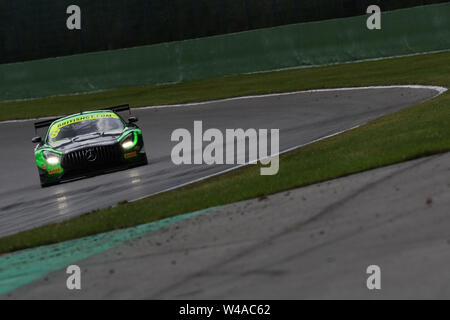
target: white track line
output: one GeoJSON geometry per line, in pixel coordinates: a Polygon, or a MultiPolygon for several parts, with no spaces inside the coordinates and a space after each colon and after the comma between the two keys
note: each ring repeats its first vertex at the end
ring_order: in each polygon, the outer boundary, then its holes
{"type": "Polygon", "coordinates": [[[393,85],[391,86],[378,86],[356,87],[340,88],[320,89],[316,89],[300,91],[281,93],[267,94],[228,98],[201,102],[169,105],[153,106],[144,107],[132,109],[133,110],[146,110],[168,108],[173,108],[188,107],[204,105],[225,102],[240,100],[263,98],[271,97],[284,96],[294,95],[299,94],[316,93],[327,92],[346,91],[350,91],[380,89],[393,89],[397,88],[418,89],[425,89],[434,90],[438,92],[434,97],[438,96],[447,91],[448,89],[444,87],[435,86],[413,85],[393,85]]]}
{"type": "MultiPolygon", "coordinates": [[[[293,95],[299,94],[316,93],[325,92],[348,91],[380,89],[393,89],[398,88],[421,89],[428,89],[437,91],[436,97],[447,91],[448,89],[444,87],[437,86],[415,85],[393,85],[391,86],[378,86],[356,87],[340,88],[318,89],[290,92],[247,96],[237,97],[215,100],[200,102],[181,104],[150,106],[138,108],[133,108],[130,110],[146,110],[168,108],[174,108],[191,107],[232,101],[241,100],[262,98],[293,95]]],[[[45,120],[54,118],[59,116],[52,116],[54,117],[35,118],[31,119],[11,120],[0,122],[0,125],[5,124],[45,120]]]]}
{"type": "Polygon", "coordinates": [[[269,157],[269,156],[248,162],[249,163],[239,165],[222,171],[206,176],[184,183],[176,186],[165,189],[161,191],[137,198],[128,202],[134,202],[156,195],[181,188],[188,185],[208,179],[216,176],[221,175],[234,170],[254,164],[262,160],[275,157],[295,150],[326,139],[339,135],[339,134],[353,130],[365,124],[365,123],[358,125],[346,130],[340,131],[330,135],[325,136],[303,144],[293,147],[284,150],[280,152],[269,157]]]}
{"type": "MultiPolygon", "coordinates": [[[[203,102],[173,105],[153,106],[138,108],[134,108],[131,110],[146,110],[166,108],[172,108],[189,107],[231,101],[281,96],[310,93],[345,91],[350,91],[374,89],[391,89],[398,88],[421,89],[427,89],[434,90],[437,92],[434,98],[446,92],[448,89],[444,87],[436,86],[412,85],[394,85],[392,86],[378,86],[358,87],[342,88],[322,89],[318,89],[302,91],[283,93],[237,97],[203,102]]],[[[176,186],[165,189],[161,191],[137,198],[129,201],[130,202],[134,202],[156,195],[181,188],[185,186],[211,178],[258,162],[259,161],[269,158],[268,156],[245,164],[236,166],[225,170],[184,183],[176,186]]],[[[366,122],[348,129],[340,131],[330,135],[325,136],[307,143],[295,146],[282,151],[277,154],[270,157],[278,156],[286,153],[338,135],[355,129],[367,123],[366,122]]],[[[30,119],[28,120],[16,120],[0,122],[0,124],[33,121],[40,119],[30,119]]],[[[40,118],[44,120],[49,118],[40,118]]]]}
{"type": "MultiPolygon", "coordinates": [[[[304,93],[324,92],[345,91],[355,90],[376,89],[404,88],[421,89],[429,89],[437,91],[437,94],[432,99],[442,94],[448,90],[447,88],[436,86],[410,85],[404,85],[402,86],[398,85],[396,86],[384,86],[362,87],[348,88],[326,89],[322,89],[302,91],[286,93],[272,94],[252,96],[240,97],[205,102],[185,104],[164,106],[156,106],[140,108],[141,109],[154,109],[172,107],[186,107],[213,103],[247,99],[262,98],[276,96],[283,96],[304,93]]],[[[254,161],[240,165],[206,176],[172,187],[144,196],[128,201],[130,202],[134,202],[160,194],[178,189],[188,185],[208,179],[253,164],[265,159],[278,156],[304,147],[312,144],[358,128],[367,123],[368,122],[363,123],[348,129],[344,130],[319,138],[309,142],[286,149],[270,157],[260,158],[254,161]]],[[[385,115],[380,115],[381,117],[385,115]]]]}

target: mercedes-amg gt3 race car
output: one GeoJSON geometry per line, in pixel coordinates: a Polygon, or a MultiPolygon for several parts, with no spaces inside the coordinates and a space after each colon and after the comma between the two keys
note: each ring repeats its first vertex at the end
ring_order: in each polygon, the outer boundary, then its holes
{"type": "Polygon", "coordinates": [[[130,111],[129,105],[122,105],[104,110],[85,112],[60,118],[43,121],[35,123],[35,130],[48,127],[47,133],[44,140],[39,135],[32,139],[33,143],[38,144],[35,150],[35,157],[42,188],[64,181],[76,179],[147,164],[147,160],[142,133],[139,127],[135,123],[139,120],[135,117],[129,117],[127,123],[117,112],[130,111]]]}

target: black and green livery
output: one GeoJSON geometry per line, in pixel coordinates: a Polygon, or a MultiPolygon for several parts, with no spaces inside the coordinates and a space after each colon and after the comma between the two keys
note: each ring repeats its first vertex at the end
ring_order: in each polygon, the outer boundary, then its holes
{"type": "Polygon", "coordinates": [[[129,105],[123,105],[103,110],[84,112],[66,117],[42,121],[35,123],[35,129],[48,128],[46,135],[43,140],[40,136],[33,138],[33,142],[38,144],[35,150],[35,157],[42,188],[61,182],[127,168],[148,164],[141,130],[135,123],[139,120],[135,117],[129,117],[127,123],[118,113],[124,111],[130,111],[129,105]]]}

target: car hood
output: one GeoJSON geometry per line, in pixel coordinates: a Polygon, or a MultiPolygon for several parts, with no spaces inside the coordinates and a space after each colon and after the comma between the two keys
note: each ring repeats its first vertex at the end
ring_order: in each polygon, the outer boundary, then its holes
{"type": "Polygon", "coordinates": [[[53,149],[65,153],[63,152],[68,152],[74,150],[80,149],[91,146],[106,145],[110,145],[116,143],[117,143],[117,141],[120,136],[120,134],[115,135],[101,136],[100,136],[88,139],[77,141],[76,140],[65,144],[64,143],[62,144],[51,146],[53,149]]]}

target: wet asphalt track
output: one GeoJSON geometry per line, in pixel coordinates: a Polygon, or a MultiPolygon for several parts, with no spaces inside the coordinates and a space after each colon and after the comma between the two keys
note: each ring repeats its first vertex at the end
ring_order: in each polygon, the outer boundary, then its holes
{"type": "MultiPolygon", "coordinates": [[[[82,269],[81,290],[69,291],[65,285],[68,277],[65,267],[0,298],[7,299],[233,299],[450,299],[450,239],[448,231],[450,227],[450,152],[378,169],[257,199],[250,200],[215,208],[194,217],[156,231],[76,263],[82,269]],[[381,291],[371,291],[366,288],[366,270],[369,265],[378,265],[381,269],[381,291]]],[[[60,250],[50,249],[49,257],[59,257],[60,250]]]]}
{"type": "Polygon", "coordinates": [[[139,125],[143,130],[147,153],[151,163],[147,166],[81,180],[44,189],[40,188],[38,176],[33,157],[33,145],[30,140],[34,136],[33,121],[0,123],[0,135],[4,144],[0,158],[1,167],[0,202],[0,237],[31,228],[77,216],[81,214],[145,196],[225,170],[230,166],[176,166],[171,163],[170,154],[175,143],[169,140],[174,129],[183,128],[192,129],[194,120],[202,120],[204,128],[217,128],[223,130],[230,128],[280,128],[280,151],[288,149],[359,125],[388,113],[394,112],[429,99],[437,95],[436,90],[421,88],[373,88],[371,89],[300,93],[276,96],[259,97],[248,99],[236,99],[179,107],[145,109],[133,111],[140,119],[139,125]]]}

